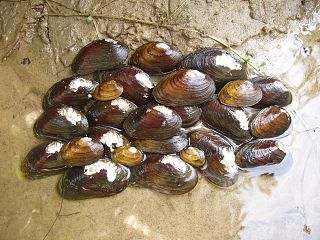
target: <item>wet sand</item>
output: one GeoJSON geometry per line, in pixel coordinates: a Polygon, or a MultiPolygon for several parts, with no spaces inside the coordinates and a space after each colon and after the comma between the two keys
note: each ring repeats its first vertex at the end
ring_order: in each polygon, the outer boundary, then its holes
{"type": "MultiPolygon", "coordinates": [[[[289,84],[295,93],[295,100],[290,108],[294,121],[292,135],[281,140],[290,150],[293,162],[289,171],[278,176],[266,176],[254,177],[242,172],[238,183],[227,189],[218,188],[202,177],[194,190],[182,196],[168,196],[150,190],[130,187],[114,197],[81,201],[62,201],[55,189],[59,176],[55,176],[33,181],[24,179],[18,171],[21,162],[29,150],[39,141],[33,135],[32,126],[36,118],[41,112],[41,100],[47,89],[55,82],[71,74],[68,66],[80,47],[96,38],[94,28],[81,18],[40,18],[46,11],[38,0],[19,3],[0,2],[0,32],[2,37],[0,43],[0,56],[7,56],[6,61],[0,62],[0,108],[2,112],[0,120],[1,152],[0,165],[1,171],[0,180],[0,231],[1,239],[44,239],[61,207],[60,215],[46,239],[254,239],[320,239],[320,196],[318,192],[320,176],[319,147],[320,59],[319,37],[320,29],[320,10],[313,1],[307,1],[304,6],[298,1],[209,1],[190,1],[173,21],[181,25],[202,30],[226,40],[244,54],[253,58],[257,65],[265,62],[264,70],[276,75],[289,84]]],[[[98,19],[97,24],[101,34],[126,42],[133,49],[149,40],[164,40],[180,48],[185,54],[201,46],[212,46],[215,42],[187,32],[172,32],[165,29],[113,20],[98,19]]],[[[174,1],[169,5],[167,1],[127,1],[117,0],[103,11],[109,14],[159,21],[169,11],[178,8],[179,1],[174,1]]],[[[88,10],[100,1],[72,1],[69,6],[83,10],[88,10]]]]}

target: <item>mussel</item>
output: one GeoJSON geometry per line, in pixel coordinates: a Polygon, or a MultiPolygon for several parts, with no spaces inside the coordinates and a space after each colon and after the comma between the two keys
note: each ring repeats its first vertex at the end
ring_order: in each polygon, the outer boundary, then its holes
{"type": "Polygon", "coordinates": [[[98,84],[96,81],[83,77],[75,76],[76,77],[71,77],[64,79],[54,84],[48,91],[45,96],[43,100],[43,108],[46,109],[57,106],[66,105],[74,107],[80,109],[85,106],[92,97],[94,91],[98,84]]]}
{"type": "Polygon", "coordinates": [[[212,100],[208,102],[203,106],[202,121],[205,126],[216,130],[235,140],[240,142],[245,141],[252,139],[252,136],[250,132],[250,113],[242,108],[239,108],[227,106],[220,103],[217,98],[213,98],[212,100]]]}
{"type": "Polygon", "coordinates": [[[212,77],[217,83],[221,82],[225,83],[231,80],[246,79],[246,68],[242,61],[237,57],[231,54],[225,50],[220,48],[201,48],[190,54],[184,58],[180,65],[182,68],[186,68],[195,69],[205,73],[212,77]]]}
{"type": "Polygon", "coordinates": [[[220,91],[218,95],[219,97],[220,102],[224,104],[229,106],[240,107],[245,107],[252,106],[256,104],[261,100],[262,96],[262,92],[260,88],[256,85],[249,81],[245,80],[239,80],[235,81],[232,81],[226,84],[220,91]]]}
{"type": "Polygon", "coordinates": [[[103,144],[104,150],[104,155],[110,157],[111,157],[111,154],[116,148],[128,145],[129,144],[129,140],[118,130],[114,128],[103,126],[94,126],[89,129],[88,136],[92,138],[94,140],[99,141],[103,144]]]}
{"type": "Polygon", "coordinates": [[[259,76],[261,77],[256,77],[250,80],[262,89],[262,99],[255,105],[252,107],[259,108],[263,108],[274,105],[279,105],[277,106],[283,107],[289,105],[292,101],[292,95],[289,89],[279,80],[273,77],[267,76],[259,76]]]}
{"type": "Polygon", "coordinates": [[[244,168],[250,168],[260,166],[277,164],[281,162],[285,157],[287,155],[287,151],[283,145],[279,142],[275,140],[264,140],[258,139],[250,142],[243,146],[237,151],[236,156],[236,162],[239,167],[244,168]]]}
{"type": "Polygon", "coordinates": [[[190,191],[196,186],[198,179],[197,173],[195,169],[190,165],[181,160],[179,156],[175,155],[151,155],[146,159],[144,163],[140,165],[133,169],[133,181],[139,185],[147,187],[162,193],[169,194],[182,194],[186,193],[190,191]]]}
{"type": "Polygon", "coordinates": [[[176,153],[182,150],[188,143],[188,138],[187,136],[184,132],[180,131],[177,134],[170,138],[166,139],[159,140],[147,139],[137,139],[133,141],[133,143],[136,147],[144,152],[153,153],[167,154],[171,154],[176,153]]]}
{"type": "Polygon", "coordinates": [[[145,158],[145,156],[143,152],[132,146],[123,146],[114,150],[111,157],[113,161],[124,165],[130,167],[136,166],[137,165],[141,163],[145,158]]]}
{"type": "Polygon", "coordinates": [[[124,121],[131,112],[138,107],[132,102],[124,98],[120,97],[110,101],[93,101],[88,104],[85,108],[85,113],[90,123],[94,125],[100,125],[109,126],[121,129],[124,121]]]}
{"type": "Polygon", "coordinates": [[[133,66],[125,66],[119,69],[111,71],[104,71],[97,74],[97,80],[101,83],[107,81],[113,80],[120,84],[123,88],[123,92],[121,96],[133,102],[139,106],[144,105],[150,102],[153,98],[152,93],[152,89],[154,88],[154,84],[151,80],[149,75],[140,69],[133,66]]]}
{"type": "Polygon", "coordinates": [[[121,96],[123,89],[122,85],[113,80],[109,80],[111,81],[104,82],[100,84],[99,85],[96,89],[93,95],[93,97],[97,100],[104,101],[113,100],[121,96]]]}
{"type": "Polygon", "coordinates": [[[182,59],[182,54],[179,50],[174,48],[166,43],[162,42],[149,42],[139,47],[132,55],[129,61],[129,64],[133,65],[138,67],[147,73],[153,75],[160,75],[165,74],[175,69],[179,64],[182,59]]]}
{"type": "Polygon", "coordinates": [[[190,140],[191,146],[194,146],[204,151],[205,155],[206,161],[205,165],[200,168],[201,172],[212,182],[217,185],[223,187],[227,187],[233,185],[237,181],[239,173],[238,168],[235,162],[235,156],[234,149],[232,145],[226,137],[217,133],[209,131],[199,131],[193,132],[190,136],[190,140]]]}
{"type": "Polygon", "coordinates": [[[142,106],[131,112],[124,122],[123,127],[127,134],[131,137],[141,139],[153,139],[157,140],[162,139],[167,139],[173,136],[178,132],[182,125],[182,121],[179,115],[173,110],[165,106],[159,104],[152,103],[142,106]]]}
{"type": "Polygon", "coordinates": [[[58,174],[64,172],[68,168],[63,161],[59,161],[58,155],[64,143],[59,141],[48,141],[50,142],[45,142],[33,148],[27,155],[22,164],[22,170],[26,175],[27,177],[32,178],[39,178],[52,175],[58,174]]]}
{"type": "Polygon", "coordinates": [[[78,53],[75,57],[71,65],[71,69],[78,74],[87,74],[99,71],[118,68],[124,63],[128,56],[129,52],[129,48],[123,43],[110,39],[103,39],[101,40],[96,40],[83,47],[78,53]]]}
{"type": "Polygon", "coordinates": [[[63,198],[73,200],[77,200],[100,197],[106,197],[114,195],[124,190],[128,185],[131,174],[129,168],[111,161],[110,159],[101,159],[96,162],[90,165],[78,167],[73,167],[67,170],[67,171],[60,180],[58,186],[58,190],[60,194],[63,198]]]}
{"type": "Polygon", "coordinates": [[[41,138],[57,139],[63,140],[67,140],[86,134],[89,128],[89,124],[87,119],[84,114],[77,110],[71,107],[67,106],[61,106],[61,107],[49,109],[39,116],[34,126],[34,131],[36,135],[41,138]]]}
{"type": "Polygon", "coordinates": [[[186,128],[189,127],[193,126],[194,124],[198,122],[201,116],[201,109],[197,106],[180,106],[172,108],[178,113],[182,120],[182,127],[186,128]]]}
{"type": "Polygon", "coordinates": [[[205,163],[205,152],[195,147],[189,146],[185,148],[179,153],[181,159],[186,162],[195,167],[199,167],[204,165],[205,163]]]}
{"type": "Polygon", "coordinates": [[[215,90],[215,85],[213,80],[207,75],[200,72],[196,70],[184,69],[180,69],[158,83],[158,84],[153,90],[153,95],[156,101],[167,106],[179,106],[198,105],[208,101],[214,96],[215,90]]]}
{"type": "Polygon", "coordinates": [[[79,137],[72,140],[66,144],[64,145],[59,154],[59,159],[63,161],[66,165],[71,166],[81,166],[90,164],[97,161],[98,159],[102,157],[104,153],[104,149],[102,144],[98,141],[93,140],[92,138],[86,137],[79,137]]]}

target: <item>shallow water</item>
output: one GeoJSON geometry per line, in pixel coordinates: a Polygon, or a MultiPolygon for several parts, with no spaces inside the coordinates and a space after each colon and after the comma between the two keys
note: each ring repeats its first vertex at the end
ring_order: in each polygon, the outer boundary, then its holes
{"type": "MultiPolygon", "coordinates": [[[[320,86],[319,8],[311,4],[303,14],[298,11],[299,7],[295,1],[265,1],[264,7],[252,0],[249,6],[246,1],[227,1],[215,1],[191,2],[182,15],[176,20],[182,23],[191,22],[193,26],[212,29],[213,33],[230,39],[232,44],[242,44],[238,49],[248,55],[253,54],[256,63],[266,62],[265,70],[280,77],[284,81],[289,84],[295,93],[295,101],[290,108],[294,120],[292,134],[281,141],[291,150],[292,164],[288,171],[275,176],[252,176],[243,172],[238,182],[228,189],[217,188],[202,177],[194,190],[182,196],[167,196],[147,189],[129,188],[122,193],[110,198],[79,201],[62,201],[54,189],[59,176],[33,181],[23,179],[18,170],[21,161],[28,151],[39,141],[33,137],[32,126],[34,121],[41,112],[41,98],[50,85],[69,74],[68,65],[78,48],[96,37],[92,27],[79,20],[73,23],[71,19],[52,19],[48,21],[50,32],[51,45],[46,43],[45,26],[36,28],[37,11],[28,9],[29,0],[15,8],[0,2],[0,10],[10,21],[1,20],[0,56],[6,54],[16,36],[14,33],[17,28],[26,33],[18,49],[0,65],[0,108],[2,112],[0,120],[1,151],[0,200],[0,229],[1,239],[43,239],[50,228],[60,208],[61,212],[46,239],[256,239],[320,239],[320,195],[318,190],[320,177],[319,146],[320,86]],[[268,27],[277,33],[258,34],[265,21],[269,23],[268,27]],[[264,9],[279,9],[268,16],[258,14],[264,9]],[[204,18],[209,17],[211,22],[194,18],[201,8],[204,18]],[[26,16],[31,15],[26,24],[20,24],[26,10],[26,16]],[[23,58],[29,58],[32,64],[20,64],[23,58]],[[250,8],[256,10],[253,18],[249,16],[250,8]],[[287,24],[286,32],[281,33],[281,25],[287,24]],[[294,20],[290,20],[294,14],[303,16],[294,20]],[[227,22],[230,31],[224,27],[223,21],[227,22]],[[42,37],[34,38],[39,33],[42,37]]],[[[186,34],[178,34],[135,25],[132,31],[130,24],[97,21],[102,32],[132,43],[133,48],[145,41],[160,38],[180,45],[183,51],[187,52],[199,46],[213,44],[210,41],[186,34]],[[116,35],[120,31],[125,31],[127,35],[116,35]]],[[[129,1],[120,5],[114,4],[110,11],[114,14],[125,13],[127,9],[144,8],[150,18],[164,7],[164,0],[146,4],[142,1],[135,5],[129,1]]],[[[78,8],[89,9],[94,1],[70,1],[71,5],[78,8]]],[[[176,7],[179,1],[173,1],[172,8],[176,7]]],[[[30,1],[31,6],[42,1],[30,1]]],[[[142,12],[135,12],[136,15],[144,17],[142,12]]]]}

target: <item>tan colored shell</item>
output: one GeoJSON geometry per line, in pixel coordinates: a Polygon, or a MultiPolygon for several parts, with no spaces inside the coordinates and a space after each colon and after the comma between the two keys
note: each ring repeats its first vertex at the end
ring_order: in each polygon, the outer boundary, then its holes
{"type": "Polygon", "coordinates": [[[204,165],[205,163],[205,155],[203,151],[195,147],[192,147],[191,146],[184,148],[179,154],[181,159],[186,162],[190,164],[195,167],[199,167],[204,165]]]}
{"type": "Polygon", "coordinates": [[[245,80],[238,80],[236,81],[232,81],[226,84],[221,90],[218,95],[220,102],[224,104],[229,106],[240,107],[245,107],[252,106],[258,103],[262,98],[262,92],[260,88],[256,85],[249,81],[245,80]]]}
{"type": "Polygon", "coordinates": [[[115,80],[112,80],[102,83],[96,88],[94,93],[93,96],[96,100],[105,101],[109,100],[113,100],[121,96],[122,92],[123,92],[123,88],[121,84],[116,82],[115,80]]]}
{"type": "Polygon", "coordinates": [[[140,164],[144,159],[145,157],[143,153],[143,152],[132,146],[123,146],[121,147],[120,147],[115,150],[114,151],[111,156],[111,159],[116,162],[124,165],[130,167],[140,164]]]}

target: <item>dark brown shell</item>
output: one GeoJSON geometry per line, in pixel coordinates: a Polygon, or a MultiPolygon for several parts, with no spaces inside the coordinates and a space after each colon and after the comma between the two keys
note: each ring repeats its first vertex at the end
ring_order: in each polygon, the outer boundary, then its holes
{"type": "Polygon", "coordinates": [[[270,138],[279,136],[283,134],[290,127],[291,123],[291,117],[289,113],[284,109],[283,109],[278,106],[271,106],[269,107],[264,109],[260,111],[250,124],[251,132],[255,137],[260,138],[270,138]]]}
{"type": "Polygon", "coordinates": [[[94,126],[89,129],[89,131],[88,136],[97,141],[101,142],[104,148],[104,155],[110,157],[111,157],[111,154],[116,148],[128,145],[129,144],[129,140],[118,130],[110,127],[100,126],[94,126]]]}
{"type": "Polygon", "coordinates": [[[252,107],[259,108],[263,108],[274,105],[279,105],[277,106],[283,107],[289,105],[292,101],[292,95],[289,89],[279,80],[273,77],[267,76],[263,76],[259,77],[256,77],[250,80],[262,89],[262,99],[255,105],[252,107]]]}
{"type": "Polygon", "coordinates": [[[97,100],[104,101],[113,100],[121,96],[123,89],[122,85],[113,80],[109,80],[111,81],[104,82],[100,84],[99,85],[95,90],[93,97],[97,100]]]}
{"type": "Polygon", "coordinates": [[[184,69],[180,69],[158,83],[158,85],[154,88],[153,93],[154,97],[156,101],[167,106],[179,106],[198,105],[208,101],[214,96],[215,90],[215,85],[213,80],[207,75],[200,72],[196,70],[184,69]]]}
{"type": "Polygon", "coordinates": [[[261,100],[262,96],[262,92],[260,88],[256,85],[249,81],[245,80],[239,80],[235,81],[232,81],[226,84],[220,91],[218,95],[219,97],[220,102],[224,104],[229,106],[240,107],[245,107],[252,106],[256,104],[261,100]]]}
{"type": "Polygon", "coordinates": [[[250,168],[260,166],[278,164],[284,159],[287,154],[287,152],[284,147],[281,143],[275,140],[262,140],[258,139],[245,144],[241,149],[237,151],[236,156],[236,161],[238,166],[242,168],[250,168]]]}
{"type": "Polygon", "coordinates": [[[97,161],[97,160],[103,156],[104,150],[103,145],[98,141],[93,140],[92,138],[86,137],[80,137],[76,138],[64,145],[59,154],[59,159],[63,160],[66,164],[66,165],[73,166],[81,166],[90,164],[97,161]]]}
{"type": "Polygon", "coordinates": [[[201,110],[199,107],[195,106],[180,106],[172,108],[178,113],[182,120],[182,127],[186,127],[185,128],[193,126],[196,122],[198,122],[201,116],[201,110]]]}
{"type": "Polygon", "coordinates": [[[98,84],[97,82],[83,77],[69,77],[58,82],[53,85],[47,92],[43,100],[43,108],[46,109],[53,107],[57,107],[62,105],[66,105],[74,107],[80,109],[86,105],[92,97],[94,91],[98,84]]]}
{"type": "Polygon", "coordinates": [[[205,160],[205,152],[195,147],[192,147],[190,146],[185,148],[179,153],[180,158],[184,161],[195,167],[199,167],[204,165],[206,161],[205,160]]]}
{"type": "Polygon", "coordinates": [[[217,98],[213,98],[212,100],[206,103],[203,107],[202,116],[202,120],[205,126],[214,129],[235,140],[240,142],[245,141],[252,139],[252,136],[250,132],[250,114],[245,110],[241,108],[231,107],[224,105],[219,102],[217,98]]]}
{"type": "Polygon", "coordinates": [[[180,65],[183,68],[195,69],[205,73],[211,77],[217,82],[227,82],[231,80],[243,79],[247,79],[246,74],[246,68],[242,61],[237,57],[231,54],[225,50],[220,48],[201,48],[190,54],[184,58],[180,65]]]}
{"type": "Polygon", "coordinates": [[[63,140],[67,140],[86,134],[89,128],[89,124],[87,119],[84,114],[77,110],[71,107],[67,106],[61,106],[61,107],[49,109],[42,114],[36,121],[34,127],[34,131],[37,137],[43,138],[63,140]]]}
{"type": "Polygon", "coordinates": [[[184,162],[176,155],[150,155],[145,161],[142,165],[140,165],[133,169],[133,178],[136,183],[142,186],[144,186],[165,194],[182,194],[186,193],[190,191],[196,186],[198,179],[197,173],[195,169],[189,164],[184,162]]]}
{"type": "Polygon", "coordinates": [[[124,63],[128,56],[129,50],[127,46],[123,43],[110,39],[104,39],[102,40],[96,40],[83,47],[78,53],[75,57],[71,65],[71,69],[78,74],[87,74],[99,71],[118,68],[124,63]]]}
{"type": "Polygon", "coordinates": [[[45,142],[33,148],[27,155],[23,162],[21,167],[23,172],[25,173],[27,177],[32,178],[39,178],[57,174],[64,172],[68,168],[65,163],[57,159],[59,153],[64,143],[57,141],[48,141],[50,142],[45,142]]]}
{"type": "Polygon", "coordinates": [[[99,82],[103,82],[111,80],[115,80],[117,82],[122,85],[123,89],[122,97],[123,97],[133,102],[139,106],[144,105],[150,102],[153,98],[152,93],[152,89],[154,88],[154,84],[151,80],[149,75],[140,69],[133,66],[125,66],[121,68],[113,71],[107,71],[101,72],[97,75],[97,79],[99,82]]]}
{"type": "Polygon", "coordinates": [[[234,149],[230,142],[224,136],[214,132],[204,131],[200,131],[190,134],[190,141],[191,145],[196,147],[200,149],[205,152],[206,164],[200,168],[203,175],[207,177],[210,181],[219,186],[223,187],[227,187],[233,185],[237,181],[239,173],[238,168],[235,162],[235,156],[234,149]]]}
{"type": "Polygon", "coordinates": [[[137,106],[129,100],[120,97],[116,99],[111,101],[95,101],[88,104],[85,109],[85,113],[90,123],[94,125],[100,125],[109,126],[117,128],[122,128],[123,123],[129,114],[131,112],[137,108],[137,106]]]}
{"type": "Polygon", "coordinates": [[[175,69],[179,64],[182,59],[182,54],[179,50],[174,48],[163,42],[150,42],[141,46],[134,52],[129,61],[129,64],[136,66],[141,69],[147,73],[151,75],[160,75],[165,74],[175,69]]]}
{"type": "Polygon", "coordinates": [[[145,157],[144,153],[136,148],[132,146],[123,146],[114,150],[114,151],[112,154],[112,159],[113,161],[124,165],[130,167],[136,166],[137,165],[144,161],[145,157]]]}
{"type": "Polygon", "coordinates": [[[120,164],[115,163],[108,159],[100,159],[100,160],[90,165],[79,167],[73,167],[68,170],[63,176],[60,180],[58,186],[58,190],[61,196],[66,199],[75,200],[87,199],[89,198],[106,197],[114,195],[121,192],[127,187],[129,183],[129,179],[131,175],[129,168],[126,167],[120,164]]]}
{"type": "Polygon", "coordinates": [[[167,139],[173,136],[178,132],[182,125],[182,121],[179,115],[173,110],[165,106],[153,103],[142,106],[135,110],[131,112],[125,121],[123,127],[128,135],[131,137],[141,139],[153,139],[157,140],[162,139],[167,139]]]}
{"type": "Polygon", "coordinates": [[[133,143],[136,147],[144,152],[152,153],[169,154],[176,153],[180,151],[186,146],[188,145],[188,140],[187,136],[184,132],[180,131],[174,136],[168,139],[161,140],[143,139],[135,139],[133,143]]]}

